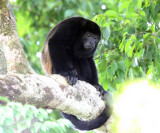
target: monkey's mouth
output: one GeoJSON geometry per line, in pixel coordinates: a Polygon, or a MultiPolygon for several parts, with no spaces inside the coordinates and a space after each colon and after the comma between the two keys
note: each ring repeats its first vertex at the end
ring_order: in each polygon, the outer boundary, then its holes
{"type": "Polygon", "coordinates": [[[94,48],[94,46],[89,44],[85,44],[84,47],[85,50],[93,50],[94,48]]]}

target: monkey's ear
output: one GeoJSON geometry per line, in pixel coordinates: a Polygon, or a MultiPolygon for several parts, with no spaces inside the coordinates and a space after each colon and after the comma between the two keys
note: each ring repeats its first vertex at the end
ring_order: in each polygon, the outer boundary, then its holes
{"type": "Polygon", "coordinates": [[[86,25],[87,21],[83,20],[80,22],[82,28],[83,27],[86,25]]]}

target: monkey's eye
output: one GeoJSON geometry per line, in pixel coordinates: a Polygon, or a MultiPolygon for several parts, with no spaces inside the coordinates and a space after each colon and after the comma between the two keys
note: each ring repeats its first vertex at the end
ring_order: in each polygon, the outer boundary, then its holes
{"type": "Polygon", "coordinates": [[[98,39],[99,41],[98,36],[94,36],[93,38],[98,41],[98,39]]]}
{"type": "Polygon", "coordinates": [[[88,38],[90,35],[90,33],[87,33],[88,38]]]}

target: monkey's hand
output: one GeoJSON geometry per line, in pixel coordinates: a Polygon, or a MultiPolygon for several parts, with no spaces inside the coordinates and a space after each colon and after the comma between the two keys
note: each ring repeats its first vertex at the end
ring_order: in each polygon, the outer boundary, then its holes
{"type": "Polygon", "coordinates": [[[100,96],[104,96],[106,92],[102,86],[98,84],[99,85],[94,85],[94,86],[97,90],[98,91],[100,92],[100,96]]]}
{"type": "Polygon", "coordinates": [[[65,77],[70,85],[75,85],[77,83],[78,79],[78,75],[76,70],[74,69],[72,70],[70,70],[66,72],[61,72],[60,74],[65,77]]]}

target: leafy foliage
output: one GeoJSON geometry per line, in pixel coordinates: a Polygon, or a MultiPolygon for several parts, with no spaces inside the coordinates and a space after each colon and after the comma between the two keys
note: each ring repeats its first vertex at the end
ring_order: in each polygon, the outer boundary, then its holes
{"type": "Polygon", "coordinates": [[[105,3],[107,6],[107,11],[94,17],[93,20],[97,22],[101,27],[103,33],[102,35],[103,39],[99,48],[97,52],[97,65],[99,69],[100,75],[100,80],[103,84],[104,88],[114,90],[119,88],[121,83],[128,79],[134,79],[138,77],[151,79],[158,83],[159,83],[160,74],[159,67],[160,56],[159,52],[160,36],[160,5],[158,0],[153,1],[145,0],[144,1],[140,0],[118,0],[114,1],[106,1],[105,3]]]}
{"type": "Polygon", "coordinates": [[[64,119],[60,119],[58,120],[52,119],[55,117],[50,117],[54,114],[52,113],[45,112],[47,111],[43,109],[36,109],[34,106],[30,105],[23,105],[20,103],[11,102],[8,100],[2,97],[0,97],[0,99],[4,102],[8,104],[5,106],[0,105],[0,117],[1,115],[0,124],[0,132],[3,133],[19,133],[24,131],[28,132],[31,130],[32,133],[38,133],[36,132],[46,133],[50,132],[59,133],[66,133],[69,128],[70,126],[71,128],[71,124],[68,120],[64,119]]]}

